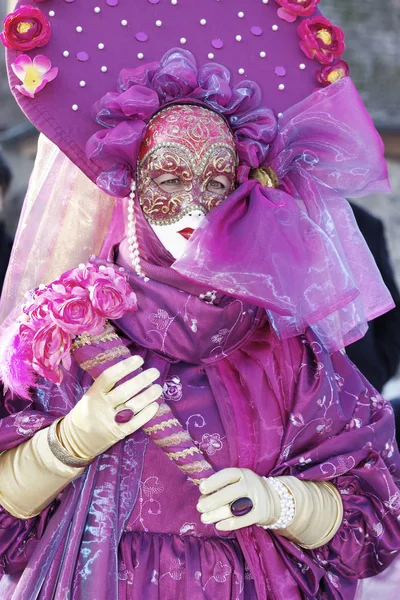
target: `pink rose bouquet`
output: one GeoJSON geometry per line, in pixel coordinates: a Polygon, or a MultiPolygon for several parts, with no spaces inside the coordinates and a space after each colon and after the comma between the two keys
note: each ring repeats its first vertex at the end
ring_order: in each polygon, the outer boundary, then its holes
{"type": "MultiPolygon", "coordinates": [[[[108,319],[114,320],[137,308],[137,298],[129,285],[124,271],[108,264],[88,264],[64,273],[60,278],[47,286],[42,285],[30,294],[19,316],[11,326],[4,328],[0,344],[0,377],[6,388],[28,400],[30,388],[37,386],[37,375],[58,384],[63,380],[63,369],[69,370],[72,359],[95,380],[104,370],[130,356],[130,352],[108,319]]],[[[182,385],[177,377],[166,380],[164,388],[164,397],[154,418],[146,424],[144,431],[167,455],[190,480],[197,485],[215,471],[211,466],[186,430],[174,415],[166,400],[178,401],[182,396],[182,385]],[[168,427],[168,437],[164,435],[168,427]]],[[[114,417],[118,423],[125,423],[133,417],[132,409],[123,409],[114,417]]],[[[218,441],[214,441],[214,448],[218,448],[218,441]]]]}
{"type": "Polygon", "coordinates": [[[284,20],[288,22],[294,22],[298,17],[307,17],[312,15],[315,11],[317,5],[319,4],[320,0],[276,0],[277,3],[282,7],[278,9],[278,16],[284,20]]]}
{"type": "Polygon", "coordinates": [[[40,9],[29,5],[24,5],[7,15],[3,22],[4,30],[0,35],[1,42],[8,48],[21,51],[28,51],[38,47],[44,46],[49,42],[51,35],[51,28],[49,20],[40,9]]]}
{"type": "Polygon", "coordinates": [[[58,384],[62,381],[62,366],[68,370],[71,364],[71,352],[75,338],[82,335],[93,336],[101,334],[105,328],[108,319],[119,319],[128,312],[137,309],[136,296],[129,285],[124,270],[107,265],[88,264],[64,273],[60,278],[47,286],[42,285],[30,294],[19,316],[11,326],[5,329],[0,342],[0,376],[6,388],[24,398],[29,398],[29,388],[35,385],[37,375],[58,384]]]}
{"type": "Polygon", "coordinates": [[[329,64],[333,62],[335,58],[339,58],[345,49],[344,34],[340,28],[332,24],[330,20],[322,16],[318,16],[303,21],[298,28],[298,33],[301,38],[300,47],[308,58],[314,58],[323,64],[329,64]]]}

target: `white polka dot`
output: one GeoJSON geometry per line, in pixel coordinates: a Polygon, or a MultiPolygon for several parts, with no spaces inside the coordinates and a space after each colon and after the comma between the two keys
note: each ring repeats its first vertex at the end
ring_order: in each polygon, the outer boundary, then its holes
{"type": "Polygon", "coordinates": [[[239,74],[242,75],[245,73],[245,69],[243,68],[239,68],[238,71],[239,74]]]}
{"type": "Polygon", "coordinates": [[[283,115],[283,113],[281,112],[279,113],[278,114],[278,118],[281,118],[283,115]]]}
{"type": "Polygon", "coordinates": [[[73,104],[72,106],[72,110],[75,111],[77,111],[79,107],[78,106],[77,104],[73,104]]]}
{"type": "Polygon", "coordinates": [[[306,65],[303,63],[302,62],[299,66],[299,67],[301,70],[305,70],[306,69],[306,65]]]}
{"type": "Polygon", "coordinates": [[[282,91],[285,89],[285,85],[283,84],[279,84],[278,88],[281,92],[282,91]]]}
{"type": "Polygon", "coordinates": [[[243,18],[244,16],[244,12],[240,11],[238,14],[238,16],[239,18],[243,18]]]}
{"type": "Polygon", "coordinates": [[[279,29],[278,25],[274,24],[273,26],[272,24],[272,29],[273,31],[277,31],[279,29]]]}
{"type": "Polygon", "coordinates": [[[235,39],[239,42],[242,41],[242,37],[241,35],[237,35],[235,39]]]}
{"type": "Polygon", "coordinates": [[[69,51],[65,50],[64,52],[63,50],[63,55],[64,57],[68,57],[69,55],[69,51]]]}
{"type": "Polygon", "coordinates": [[[214,59],[214,54],[213,53],[209,53],[208,56],[208,57],[210,60],[214,59]]]}
{"type": "Polygon", "coordinates": [[[187,40],[186,38],[182,37],[180,40],[180,42],[182,45],[186,44],[187,40]]]}
{"type": "Polygon", "coordinates": [[[178,2],[178,0],[171,0],[171,4],[174,5],[176,5],[178,2]]]}
{"type": "Polygon", "coordinates": [[[121,22],[121,25],[125,27],[126,26],[128,25],[128,21],[125,19],[124,18],[121,22]]]}
{"type": "Polygon", "coordinates": [[[201,19],[200,22],[200,24],[204,26],[204,24],[205,26],[207,22],[206,19],[201,19]]]}
{"type": "Polygon", "coordinates": [[[98,45],[98,49],[103,50],[105,46],[104,43],[99,43],[98,45]]]}
{"type": "Polygon", "coordinates": [[[83,29],[81,26],[77,26],[76,29],[77,32],[80,33],[84,30],[83,29]]]}
{"type": "Polygon", "coordinates": [[[101,70],[103,73],[107,72],[108,69],[107,66],[103,66],[102,65],[101,70]]]}
{"type": "Polygon", "coordinates": [[[269,0],[262,0],[263,4],[268,4],[269,0]]]}
{"type": "Polygon", "coordinates": [[[266,56],[266,52],[265,51],[261,51],[260,53],[260,57],[263,58],[267,57],[266,56]]]}
{"type": "Polygon", "coordinates": [[[50,17],[54,17],[55,16],[55,12],[54,10],[50,10],[48,14],[49,14],[50,17]]]}
{"type": "Polygon", "coordinates": [[[79,84],[81,86],[79,87],[84,87],[86,86],[86,82],[83,80],[81,80],[79,84]]]}
{"type": "Polygon", "coordinates": [[[99,7],[95,7],[94,10],[94,12],[98,14],[99,13],[101,12],[101,8],[99,7]]]}
{"type": "Polygon", "coordinates": [[[138,53],[137,56],[138,59],[141,60],[144,58],[144,54],[142,53],[138,53]]]}
{"type": "Polygon", "coordinates": [[[157,27],[161,27],[162,26],[162,22],[161,20],[157,20],[155,24],[156,24],[157,27]]]}

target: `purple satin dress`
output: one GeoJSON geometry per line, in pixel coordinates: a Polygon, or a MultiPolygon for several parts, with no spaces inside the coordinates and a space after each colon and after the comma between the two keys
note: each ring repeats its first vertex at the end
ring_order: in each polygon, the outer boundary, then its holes
{"type": "MultiPolygon", "coordinates": [[[[256,598],[253,579],[245,563],[242,552],[234,534],[219,534],[213,525],[206,525],[201,522],[196,506],[199,496],[198,488],[192,484],[160,448],[150,442],[146,449],[138,499],[120,544],[119,583],[119,598],[123,600],[164,598],[239,600],[256,598]]],[[[217,407],[204,370],[200,367],[182,363],[173,367],[164,386],[164,397],[176,416],[187,429],[195,443],[201,448],[208,460],[217,471],[231,465],[228,446],[217,407]]]]}
{"type": "MultiPolygon", "coordinates": [[[[131,274],[130,282],[138,298],[138,311],[116,322],[132,352],[142,354],[146,367],[159,367],[166,400],[215,468],[234,466],[273,476],[289,474],[305,480],[332,481],[343,495],[344,519],[339,531],[328,544],[315,550],[304,550],[273,532],[254,526],[220,537],[212,526],[202,526],[196,508],[199,492],[141,430],[99,457],[37,517],[26,521],[13,518],[4,511],[0,515],[0,598],[7,600],[130,600],[134,598],[250,600],[354,600],[359,578],[374,576],[391,564],[400,549],[398,477],[400,461],[395,441],[393,414],[389,406],[340,352],[329,355],[312,332],[286,340],[279,340],[268,323],[264,312],[240,301],[224,297],[217,306],[208,306],[198,298],[201,290],[178,279],[167,269],[156,267],[148,281],[131,274]]],[[[0,421],[0,450],[13,448],[70,410],[92,381],[75,366],[59,386],[48,384],[39,389],[32,403],[6,398],[5,408],[10,414],[0,421]]],[[[119,263],[129,268],[120,255],[119,263]]]]}

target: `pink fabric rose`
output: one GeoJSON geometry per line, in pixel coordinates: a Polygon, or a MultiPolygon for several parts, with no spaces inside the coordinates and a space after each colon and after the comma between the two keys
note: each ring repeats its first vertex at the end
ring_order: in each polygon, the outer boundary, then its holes
{"type": "Polygon", "coordinates": [[[34,335],[36,331],[32,323],[27,322],[29,323],[21,323],[19,327],[19,337],[21,341],[22,342],[26,345],[32,343],[34,335]]]}
{"type": "Polygon", "coordinates": [[[126,276],[123,272],[116,271],[112,266],[102,265],[95,268],[99,271],[93,276],[92,283],[89,287],[90,299],[95,310],[102,316],[109,319],[116,319],[120,318],[127,312],[136,310],[137,306],[137,298],[127,281],[126,276]]]}
{"type": "Polygon", "coordinates": [[[90,302],[88,293],[84,290],[75,287],[73,296],[66,299],[61,298],[54,301],[51,306],[51,317],[55,324],[71,335],[78,335],[83,332],[89,335],[96,335],[102,332],[104,325],[104,319],[94,309],[90,302]]]}
{"type": "Polygon", "coordinates": [[[33,6],[23,5],[7,16],[3,21],[4,30],[0,35],[1,42],[8,48],[21,51],[28,51],[38,47],[44,46],[49,42],[51,35],[51,27],[49,21],[42,11],[33,6]]]}
{"type": "Polygon", "coordinates": [[[36,385],[36,374],[55,383],[61,383],[62,379],[61,365],[68,370],[71,364],[70,350],[74,339],[77,335],[97,335],[102,333],[107,319],[119,319],[127,312],[137,309],[137,298],[128,283],[126,275],[122,268],[116,270],[113,266],[89,264],[69,271],[48,286],[42,285],[30,293],[17,320],[7,330],[7,336],[3,338],[3,347],[0,346],[0,375],[6,387],[23,398],[30,399],[29,390],[36,385]]]}
{"type": "Polygon", "coordinates": [[[47,302],[43,302],[43,303],[33,307],[29,312],[29,317],[32,322],[36,324],[40,323],[42,325],[50,321],[50,317],[49,310],[47,302]]]}
{"type": "Polygon", "coordinates": [[[321,84],[326,87],[345,77],[349,75],[349,67],[346,61],[341,60],[334,65],[327,65],[323,67],[320,71],[318,75],[318,79],[321,84]]]}
{"type": "Polygon", "coordinates": [[[68,271],[61,276],[60,279],[52,284],[52,288],[56,290],[58,285],[62,284],[66,291],[70,292],[75,287],[87,288],[89,286],[93,284],[99,272],[99,268],[95,265],[90,264],[86,265],[82,264],[78,268],[68,271]]]}
{"type": "Polygon", "coordinates": [[[277,3],[282,7],[278,9],[278,16],[284,20],[288,22],[294,22],[298,16],[303,17],[311,16],[315,11],[316,6],[319,4],[320,0],[276,0],[277,3]]]}
{"type": "Polygon", "coordinates": [[[334,59],[340,57],[345,50],[344,35],[343,31],[338,27],[332,24],[330,20],[322,16],[318,16],[311,19],[304,20],[298,27],[298,32],[301,39],[300,46],[306,56],[312,59],[316,59],[323,64],[328,64],[332,63],[334,59]]]}
{"type": "MultiPolygon", "coordinates": [[[[116,286],[109,282],[109,280],[104,278],[105,279],[98,279],[90,289],[90,299],[95,310],[104,318],[119,319],[129,310],[129,298],[127,295],[127,288],[126,284],[122,286],[116,286]]],[[[131,294],[134,293],[130,290],[131,294]]]]}
{"type": "Polygon", "coordinates": [[[37,373],[47,379],[57,384],[61,382],[62,378],[62,373],[60,367],[60,362],[65,361],[65,366],[68,370],[71,360],[70,354],[71,340],[71,336],[55,324],[42,326],[35,334],[32,343],[32,349],[33,355],[32,366],[37,373]]]}

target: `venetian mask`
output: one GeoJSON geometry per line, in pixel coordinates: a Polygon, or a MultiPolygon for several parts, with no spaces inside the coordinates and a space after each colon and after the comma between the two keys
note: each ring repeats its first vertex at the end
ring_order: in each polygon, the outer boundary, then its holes
{"type": "Polygon", "coordinates": [[[189,238],[204,216],[229,196],[234,189],[237,165],[237,154],[232,132],[222,117],[211,111],[202,107],[193,105],[175,105],[165,109],[156,115],[149,124],[145,139],[142,144],[139,158],[138,181],[139,199],[144,215],[163,244],[175,258],[179,258],[183,252],[189,238]]]}

